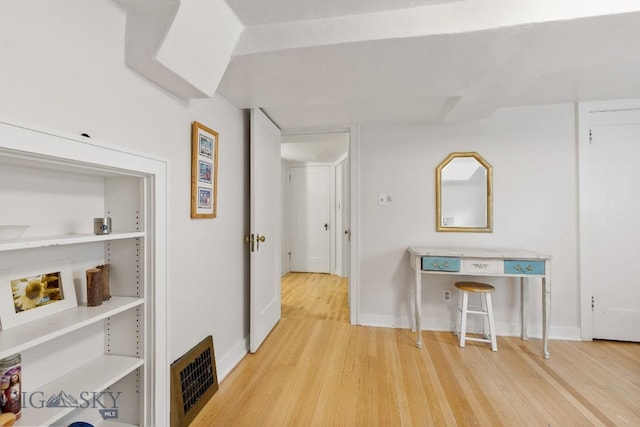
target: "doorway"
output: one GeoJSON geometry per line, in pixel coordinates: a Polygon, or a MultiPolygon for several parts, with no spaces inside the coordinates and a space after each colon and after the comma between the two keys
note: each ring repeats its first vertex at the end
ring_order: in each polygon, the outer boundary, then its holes
{"type": "Polygon", "coordinates": [[[304,298],[311,298],[312,292],[285,290],[294,286],[328,286],[334,290],[321,291],[315,298],[325,297],[317,303],[333,305],[329,300],[340,301],[342,291],[335,287],[343,286],[346,294],[348,314],[349,287],[348,269],[350,247],[349,208],[350,193],[349,164],[350,131],[283,135],[281,147],[282,159],[282,257],[282,306],[288,312],[304,312],[305,303],[304,298]],[[302,298],[295,307],[291,310],[292,298],[302,298]]]}

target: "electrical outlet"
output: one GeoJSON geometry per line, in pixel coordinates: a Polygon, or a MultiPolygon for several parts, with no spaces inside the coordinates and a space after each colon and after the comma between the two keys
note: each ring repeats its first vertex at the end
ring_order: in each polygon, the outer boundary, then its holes
{"type": "Polygon", "coordinates": [[[446,302],[450,302],[451,300],[452,295],[451,294],[451,290],[447,289],[444,289],[442,292],[443,301],[446,302]]]}

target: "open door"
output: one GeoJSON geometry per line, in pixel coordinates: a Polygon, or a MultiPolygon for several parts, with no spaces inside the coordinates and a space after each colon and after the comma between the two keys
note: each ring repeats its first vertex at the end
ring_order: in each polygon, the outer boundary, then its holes
{"type": "Polygon", "coordinates": [[[254,354],[281,317],[280,249],[280,167],[281,163],[280,154],[281,131],[260,109],[251,109],[250,121],[250,223],[249,248],[251,252],[250,259],[250,351],[254,354]]]}
{"type": "Polygon", "coordinates": [[[350,159],[348,158],[341,162],[340,166],[341,176],[342,176],[341,183],[342,187],[341,196],[342,211],[341,212],[342,218],[341,223],[342,221],[342,237],[341,241],[342,247],[341,253],[342,255],[343,275],[350,278],[351,256],[351,196],[350,191],[351,187],[350,174],[350,159]]]}

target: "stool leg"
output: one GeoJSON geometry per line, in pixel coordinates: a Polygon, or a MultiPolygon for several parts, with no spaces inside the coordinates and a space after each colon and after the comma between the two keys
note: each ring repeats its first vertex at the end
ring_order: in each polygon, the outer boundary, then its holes
{"type": "Polygon", "coordinates": [[[497,343],[495,327],[494,319],[493,314],[491,294],[487,292],[486,297],[487,308],[489,323],[489,330],[490,334],[491,344],[492,351],[497,351],[497,343]]]}
{"type": "Polygon", "coordinates": [[[464,291],[460,291],[462,292],[462,305],[461,320],[461,324],[459,334],[459,346],[463,348],[465,347],[466,329],[467,318],[468,302],[468,292],[464,291]]]}
{"type": "Polygon", "coordinates": [[[488,293],[484,293],[480,295],[480,304],[481,310],[486,314],[481,316],[482,318],[482,332],[483,338],[490,338],[491,329],[489,324],[488,326],[488,316],[487,297],[488,293]]]}
{"type": "Polygon", "coordinates": [[[458,295],[458,300],[456,310],[456,319],[455,334],[459,336],[460,334],[461,318],[462,302],[462,298],[463,292],[459,290],[458,295]]]}

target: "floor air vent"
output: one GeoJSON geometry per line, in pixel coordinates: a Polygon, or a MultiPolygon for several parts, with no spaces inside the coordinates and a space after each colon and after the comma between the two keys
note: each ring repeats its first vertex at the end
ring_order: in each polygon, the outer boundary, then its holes
{"type": "Polygon", "coordinates": [[[218,380],[216,370],[212,336],[208,336],[191,350],[171,364],[171,427],[187,427],[195,417],[218,389],[218,380]]]}

